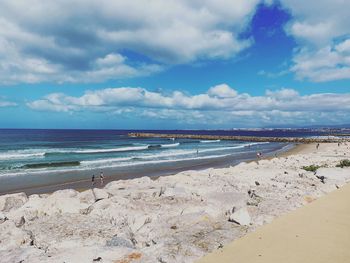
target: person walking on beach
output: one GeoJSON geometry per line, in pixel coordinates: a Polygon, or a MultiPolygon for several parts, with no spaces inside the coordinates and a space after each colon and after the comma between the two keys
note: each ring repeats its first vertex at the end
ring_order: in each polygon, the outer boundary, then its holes
{"type": "Polygon", "coordinates": [[[92,183],[92,188],[95,184],[95,175],[92,175],[91,181],[92,183]]]}
{"type": "Polygon", "coordinates": [[[101,170],[100,177],[100,185],[102,186],[104,182],[104,176],[102,171],[101,170]]]}
{"type": "Polygon", "coordinates": [[[317,143],[316,147],[317,151],[318,149],[320,145],[321,144],[317,143]]]}

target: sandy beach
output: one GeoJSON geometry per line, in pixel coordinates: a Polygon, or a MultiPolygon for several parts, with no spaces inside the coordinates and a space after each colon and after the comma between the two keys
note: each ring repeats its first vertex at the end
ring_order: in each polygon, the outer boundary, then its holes
{"type": "Polygon", "coordinates": [[[97,188],[80,192],[68,189],[56,191],[52,194],[36,194],[28,196],[23,193],[0,196],[0,255],[3,262],[169,262],[193,262],[212,252],[224,247],[231,242],[271,222],[276,218],[295,210],[341,187],[350,181],[350,168],[335,167],[344,159],[350,159],[349,145],[329,143],[321,144],[317,150],[315,144],[299,145],[291,151],[272,158],[240,164],[232,167],[186,171],[152,180],[148,177],[109,182],[104,188],[97,188]],[[306,171],[303,167],[312,165],[320,166],[316,171],[306,171]]]}
{"type": "Polygon", "coordinates": [[[310,263],[326,263],[330,262],[345,263],[349,262],[350,254],[349,246],[350,242],[350,205],[349,201],[350,191],[350,183],[343,187],[306,205],[301,208],[286,214],[275,220],[270,224],[260,227],[255,231],[227,245],[223,249],[219,249],[197,261],[197,263],[234,262],[267,263],[289,262],[310,263]],[[279,240],[282,242],[275,242],[279,240]]]}

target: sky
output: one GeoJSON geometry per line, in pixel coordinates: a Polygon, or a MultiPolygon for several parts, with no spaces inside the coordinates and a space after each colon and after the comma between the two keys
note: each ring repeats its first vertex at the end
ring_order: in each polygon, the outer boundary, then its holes
{"type": "Polygon", "coordinates": [[[0,128],[145,129],[225,129],[236,128],[325,126],[330,125],[350,124],[350,15],[350,0],[282,0],[278,1],[268,0],[140,0],[136,1],[116,0],[55,0],[51,1],[35,0],[0,0],[0,128]]]}

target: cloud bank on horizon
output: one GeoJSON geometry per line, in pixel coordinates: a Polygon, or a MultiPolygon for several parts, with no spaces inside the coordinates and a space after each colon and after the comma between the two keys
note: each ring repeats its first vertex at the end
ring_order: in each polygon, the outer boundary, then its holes
{"type": "Polygon", "coordinates": [[[94,91],[88,91],[83,95],[78,97],[70,96],[60,93],[49,94],[43,98],[27,103],[30,108],[39,111],[69,112],[88,111],[103,112],[117,115],[122,114],[135,115],[153,118],[179,121],[185,124],[207,123],[223,124],[229,121],[236,122],[243,118],[246,124],[257,124],[262,125],[271,123],[280,124],[291,122],[303,123],[307,120],[310,124],[317,123],[325,119],[336,119],[343,122],[347,120],[350,109],[350,94],[317,94],[301,96],[298,92],[292,89],[283,89],[275,91],[267,90],[264,96],[252,96],[246,93],[241,94],[226,84],[221,84],[210,88],[205,94],[189,95],[179,91],[174,91],[170,94],[163,94],[159,92],[153,92],[143,88],[126,87],[110,88],[94,91]]]}
{"type": "MultiPolygon", "coordinates": [[[[350,122],[349,111],[350,94],[324,93],[313,90],[313,94],[303,95],[296,89],[286,89],[287,83],[266,91],[264,95],[255,95],[250,92],[240,92],[225,84],[214,86],[206,91],[192,91],[192,87],[186,87],[182,90],[174,89],[159,92],[143,87],[143,83],[117,86],[115,81],[145,78],[154,78],[163,73],[182,66],[201,67],[201,63],[215,65],[219,61],[231,61],[243,54],[249,59],[251,51],[259,42],[251,33],[254,29],[253,21],[261,7],[277,6],[289,16],[288,22],[280,26],[286,36],[295,43],[281,70],[272,74],[267,67],[255,72],[256,76],[277,78],[288,75],[300,83],[319,85],[350,80],[350,17],[348,13],[350,2],[323,0],[318,1],[284,0],[277,1],[269,0],[207,0],[203,1],[175,0],[144,0],[134,1],[116,0],[112,1],[102,0],[43,1],[37,0],[3,0],[0,4],[0,85],[7,88],[29,85],[34,90],[36,85],[57,85],[57,90],[66,85],[90,85],[83,94],[70,95],[66,92],[47,92],[18,103],[15,95],[0,98],[0,109],[22,106],[37,112],[56,112],[73,114],[84,111],[111,112],[115,115],[141,116],[145,118],[172,119],[179,123],[190,123],[194,119],[199,123],[209,123],[214,126],[229,121],[236,123],[241,119],[246,120],[239,125],[248,126],[282,123],[320,123],[324,121],[350,122]],[[101,83],[97,89],[90,88],[93,83],[101,83]]],[[[215,79],[208,86],[226,81],[215,79]]],[[[161,86],[167,88],[167,82],[162,80],[161,86]]],[[[276,34],[271,29],[268,34],[276,34]]],[[[266,23],[274,23],[267,19],[266,23]]]]}

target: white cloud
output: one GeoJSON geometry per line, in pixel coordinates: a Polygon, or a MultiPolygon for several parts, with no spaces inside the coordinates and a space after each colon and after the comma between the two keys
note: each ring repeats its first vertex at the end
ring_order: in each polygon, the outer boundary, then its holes
{"type": "Polygon", "coordinates": [[[59,83],[70,82],[74,83],[77,82],[83,83],[90,82],[99,82],[111,79],[115,79],[148,75],[162,70],[162,67],[156,64],[145,64],[129,65],[126,57],[116,53],[111,53],[106,55],[91,62],[89,68],[84,70],[68,69],[62,64],[58,62],[51,61],[42,57],[38,57],[19,52],[13,44],[1,38],[1,32],[0,34],[0,83],[5,84],[28,83],[38,83],[51,81],[59,83]]]}
{"type": "Polygon", "coordinates": [[[221,84],[210,88],[208,92],[209,95],[211,96],[215,96],[221,98],[225,98],[234,97],[237,95],[237,91],[236,91],[228,86],[227,84],[221,84]]]}
{"type": "Polygon", "coordinates": [[[118,114],[141,116],[152,119],[172,119],[178,122],[194,123],[223,124],[228,121],[232,121],[251,124],[258,123],[280,123],[284,122],[295,123],[308,123],[312,120],[327,122],[328,121],[350,121],[348,113],[350,109],[350,93],[344,94],[323,93],[319,94],[303,95],[292,89],[282,89],[275,91],[267,90],[264,96],[253,96],[246,93],[239,93],[231,88],[226,84],[221,84],[211,88],[207,92],[194,95],[187,95],[180,91],[175,91],[169,95],[151,91],[143,88],[124,87],[118,88],[111,88],[93,91],[87,91],[82,96],[76,97],[56,93],[48,95],[40,100],[32,101],[27,104],[32,110],[65,112],[86,111],[114,112],[118,114]],[[340,119],[335,119],[338,115],[340,119]]]}
{"type": "Polygon", "coordinates": [[[44,1],[34,0],[2,0],[0,14],[0,83],[15,83],[26,82],[33,83],[49,81],[60,82],[95,82],[113,78],[131,77],[157,72],[167,65],[190,62],[203,59],[230,58],[251,44],[251,39],[241,39],[239,35],[249,23],[259,0],[239,0],[235,1],[221,0],[190,1],[186,0],[150,0],[131,1],[117,0],[113,1],[103,0],[44,1]],[[134,56],[132,61],[122,54],[126,49],[147,58],[147,60],[134,56]]]}
{"type": "Polygon", "coordinates": [[[292,20],[286,28],[287,32],[297,40],[299,47],[295,52],[292,69],[296,74],[299,79],[308,79],[315,82],[331,81],[345,79],[350,79],[350,56],[349,52],[350,34],[350,18],[349,14],[350,6],[350,1],[337,0],[335,1],[327,0],[313,1],[291,0],[281,0],[281,3],[292,13],[292,20]]]}
{"type": "MultiPolygon", "coordinates": [[[[172,65],[204,60],[231,58],[252,44],[254,39],[243,39],[239,36],[249,25],[259,3],[272,4],[273,0],[206,0],[202,1],[178,0],[145,0],[133,1],[117,0],[113,1],[103,0],[42,1],[36,0],[2,0],[0,11],[0,84],[55,82],[100,82],[108,80],[148,75],[163,70],[172,65]]],[[[295,53],[291,70],[298,78],[319,82],[350,78],[349,61],[349,47],[350,1],[336,0],[305,1],[299,0],[280,0],[282,6],[290,11],[292,18],[285,30],[297,40],[298,46],[295,53]],[[323,57],[331,57],[335,62],[321,67],[317,65],[323,57]]],[[[286,74],[286,70],[276,73],[260,71],[261,76],[276,77],[286,74]]]]}
{"type": "Polygon", "coordinates": [[[300,97],[298,92],[292,89],[288,89],[284,88],[276,91],[272,91],[268,90],[266,92],[266,96],[269,97],[274,98],[278,100],[294,100],[299,97],[300,97]]]}
{"type": "Polygon", "coordinates": [[[293,17],[289,29],[293,35],[302,41],[309,42],[316,45],[321,45],[328,44],[335,38],[349,33],[349,29],[348,27],[350,20],[348,13],[350,6],[350,2],[342,0],[320,0],[316,2],[314,1],[292,0],[281,0],[281,2],[285,7],[289,9],[293,17]]]}
{"type": "Polygon", "coordinates": [[[302,50],[294,56],[294,64],[291,69],[295,73],[298,78],[302,79],[306,78],[316,82],[330,81],[334,80],[345,79],[350,79],[350,58],[349,47],[350,39],[345,41],[344,41],[339,44],[332,47],[328,46],[317,50],[316,51],[302,50]]]}
{"type": "Polygon", "coordinates": [[[0,107],[8,107],[17,106],[17,105],[16,103],[4,100],[0,97],[0,107]]]}

